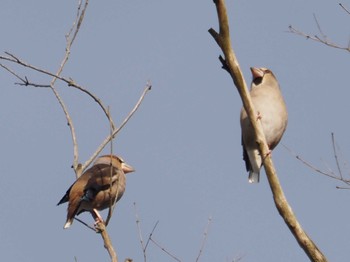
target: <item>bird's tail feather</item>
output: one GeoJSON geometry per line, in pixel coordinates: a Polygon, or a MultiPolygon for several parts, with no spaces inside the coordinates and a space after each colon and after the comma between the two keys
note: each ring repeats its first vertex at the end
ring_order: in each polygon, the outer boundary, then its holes
{"type": "Polygon", "coordinates": [[[260,175],[259,173],[256,173],[252,171],[251,172],[250,170],[248,179],[249,183],[259,183],[260,175]]]}

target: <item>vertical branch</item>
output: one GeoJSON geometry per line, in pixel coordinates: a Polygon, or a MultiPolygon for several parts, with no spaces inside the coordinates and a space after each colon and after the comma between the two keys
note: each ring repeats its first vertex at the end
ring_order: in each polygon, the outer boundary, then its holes
{"type": "Polygon", "coordinates": [[[205,229],[204,234],[203,240],[199,251],[198,255],[196,259],[196,262],[198,262],[200,258],[201,254],[202,255],[205,244],[207,240],[209,227],[211,223],[212,219],[210,216],[208,219],[208,222],[205,229]]]}
{"type": "Polygon", "coordinates": [[[341,179],[342,181],[343,179],[343,177],[339,162],[338,157],[337,151],[336,148],[336,144],[335,140],[334,133],[331,133],[332,141],[332,146],[334,154],[335,160],[339,174],[339,175],[341,179]]]}
{"type": "Polygon", "coordinates": [[[104,223],[101,222],[96,225],[96,228],[101,235],[104,242],[104,246],[107,250],[110,256],[112,262],[118,262],[118,260],[116,252],[113,247],[111,240],[104,224],[104,223]]]}
{"type": "Polygon", "coordinates": [[[60,104],[63,111],[66,117],[71,133],[73,144],[73,166],[77,179],[81,175],[82,171],[79,167],[78,159],[79,157],[78,147],[76,135],[74,126],[73,122],[65,105],[54,86],[58,78],[56,77],[61,75],[63,69],[69,58],[70,52],[71,47],[79,31],[81,25],[83,21],[88,4],[88,0],[85,0],[85,6],[80,13],[82,1],[79,1],[78,8],[77,18],[69,32],[66,36],[66,49],[65,54],[55,76],[52,79],[50,83],[50,87],[60,104]],[[73,32],[73,35],[70,39],[70,37],[73,32]],[[75,30],[72,29],[75,28],[75,30]]]}
{"type": "MultiPolygon", "coordinates": [[[[113,138],[110,142],[110,184],[110,188],[109,192],[110,196],[110,201],[108,213],[105,223],[106,227],[108,225],[114,210],[117,201],[117,197],[116,197],[113,203],[112,194],[112,182],[113,170],[112,165],[113,147],[113,138]]],[[[119,192],[119,178],[120,180],[119,173],[116,175],[118,176],[116,181],[115,182],[117,186],[117,190],[116,195],[117,196],[118,196],[119,192]]],[[[112,122],[110,120],[110,135],[112,135],[114,128],[114,126],[112,122]]],[[[108,115],[110,114],[109,107],[108,109],[108,115]]],[[[119,170],[122,172],[123,172],[123,170],[119,170]]]]}
{"type": "MultiPolygon", "coordinates": [[[[136,205],[136,202],[134,202],[133,205],[134,205],[136,221],[137,226],[138,230],[140,243],[141,245],[144,258],[144,262],[148,261],[147,260],[146,251],[147,246],[149,242],[149,239],[147,242],[146,247],[144,244],[140,223],[140,221],[136,205]]],[[[157,226],[158,222],[158,220],[156,224],[157,226]]],[[[155,230],[155,227],[154,228],[155,230]]]]}
{"type": "Polygon", "coordinates": [[[299,244],[311,261],[327,261],[326,258],[311,239],[302,228],[288,203],[281,186],[269,152],[268,148],[260,121],[255,121],[257,115],[254,108],[246,85],[237,60],[231,45],[229,30],[228,19],[224,0],[213,0],[216,6],[220,28],[220,32],[218,34],[213,28],[209,29],[209,33],[211,34],[222,50],[225,58],[219,57],[224,69],[228,71],[233,79],[234,82],[240,95],[245,109],[252,124],[256,140],[259,146],[259,151],[262,156],[266,156],[264,162],[264,166],[268,180],[273,196],[276,207],[279,213],[282,217],[299,244]]]}

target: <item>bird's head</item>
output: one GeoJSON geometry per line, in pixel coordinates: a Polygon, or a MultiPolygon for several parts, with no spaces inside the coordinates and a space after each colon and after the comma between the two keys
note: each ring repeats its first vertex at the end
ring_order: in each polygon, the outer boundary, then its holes
{"type": "Polygon", "coordinates": [[[94,165],[99,164],[112,164],[114,167],[122,169],[125,174],[128,173],[134,172],[135,170],[135,169],[124,161],[121,157],[114,155],[103,155],[96,159],[96,160],[94,163],[94,165]]]}
{"type": "Polygon", "coordinates": [[[264,82],[271,81],[276,81],[276,79],[274,75],[271,70],[268,69],[263,67],[261,68],[251,67],[252,77],[252,82],[256,87],[264,82]]]}

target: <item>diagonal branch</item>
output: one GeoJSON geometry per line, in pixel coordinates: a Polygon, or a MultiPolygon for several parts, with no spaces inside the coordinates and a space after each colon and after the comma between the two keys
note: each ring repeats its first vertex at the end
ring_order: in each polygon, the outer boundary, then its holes
{"type": "Polygon", "coordinates": [[[235,84],[240,95],[245,109],[252,124],[255,134],[256,140],[259,146],[260,155],[266,156],[264,160],[264,166],[276,207],[279,213],[282,217],[299,244],[307,255],[311,261],[328,261],[311,239],[302,228],[288,203],[281,186],[268,149],[262,127],[260,121],[255,121],[257,115],[254,108],[246,85],[237,60],[231,45],[227,13],[224,0],[215,0],[214,2],[216,6],[219,22],[220,31],[218,34],[213,28],[209,29],[209,32],[217,42],[224,54],[224,65],[223,63],[224,68],[228,70],[235,84]]]}
{"type": "Polygon", "coordinates": [[[110,238],[105,225],[103,222],[101,222],[96,225],[96,228],[101,235],[102,238],[104,242],[104,246],[107,250],[110,256],[112,262],[118,262],[118,260],[116,252],[114,249],[110,238]]]}
{"type": "MultiPolygon", "coordinates": [[[[339,157],[339,152],[338,154],[339,149],[337,143],[336,144],[334,133],[331,134],[332,141],[333,155],[334,153],[335,163],[339,172],[337,173],[331,170],[333,169],[328,168],[328,171],[321,170],[320,168],[312,164],[299,155],[297,154],[291,149],[285,145],[283,145],[289,152],[289,153],[303,164],[315,172],[328,177],[344,183],[348,186],[350,185],[350,180],[346,178],[343,174],[340,164],[339,157]]],[[[350,189],[349,187],[344,187],[336,186],[336,188],[341,189],[350,189]]]]}
{"type": "Polygon", "coordinates": [[[137,110],[141,104],[146,94],[151,90],[152,86],[149,82],[148,82],[143,92],[138,101],[134,107],[127,116],[119,127],[112,132],[112,134],[108,135],[98,148],[93,154],[83,165],[83,170],[85,170],[99,154],[104,148],[119,132],[126,124],[129,120],[134,114],[137,110]]]}
{"type": "MultiPolygon", "coordinates": [[[[144,243],[141,229],[140,220],[138,212],[136,205],[136,202],[134,202],[133,205],[134,205],[135,213],[136,222],[139,235],[139,239],[141,246],[144,258],[144,262],[148,261],[147,260],[146,251],[149,241],[150,241],[148,237],[148,239],[146,245],[144,243]]],[[[157,222],[153,229],[151,233],[152,234],[156,227],[159,221],[157,221],[157,222]]]]}
{"type": "MultiPolygon", "coordinates": [[[[291,25],[290,24],[288,28],[290,33],[294,33],[295,34],[307,38],[305,39],[310,39],[314,41],[318,42],[330,47],[343,50],[350,52],[350,41],[347,46],[342,46],[329,40],[327,36],[324,33],[317,18],[315,14],[313,15],[314,19],[319,32],[320,36],[316,34],[317,35],[312,35],[305,33],[302,31],[297,29],[291,25]]],[[[339,5],[349,14],[350,14],[349,10],[342,4],[340,2],[339,5]]]]}
{"type": "Polygon", "coordinates": [[[55,84],[58,78],[61,74],[69,58],[70,54],[70,50],[79,31],[81,25],[83,21],[88,4],[88,0],[85,0],[85,6],[81,11],[82,2],[79,0],[78,5],[77,12],[77,16],[69,32],[66,36],[66,46],[65,53],[59,68],[56,73],[53,77],[50,83],[50,87],[52,91],[57,99],[65,115],[69,128],[70,128],[73,146],[73,166],[77,179],[81,175],[81,171],[83,171],[79,168],[79,163],[78,161],[79,155],[77,139],[75,130],[74,125],[66,106],[55,87],[55,84]],[[70,38],[72,32],[73,36],[70,38]]]}
{"type": "MultiPolygon", "coordinates": [[[[57,79],[65,83],[69,86],[77,89],[82,92],[86,94],[96,102],[102,110],[110,123],[112,124],[113,128],[115,128],[115,125],[111,117],[108,112],[107,108],[103,105],[100,99],[94,94],[82,86],[76,83],[73,79],[60,76],[55,74],[51,72],[35,66],[19,58],[13,54],[8,52],[4,53],[8,56],[0,56],[0,60],[2,60],[17,64],[24,67],[28,68],[32,70],[57,79]]],[[[36,87],[47,87],[51,88],[51,85],[40,85],[32,83],[26,79],[22,78],[17,75],[15,75],[24,85],[28,86],[28,85],[36,87]]],[[[78,170],[78,158],[77,145],[74,148],[74,163],[73,165],[74,169],[78,170]]],[[[75,133],[71,131],[72,134],[73,144],[74,142],[73,134],[75,133]]],[[[76,171],[77,177],[79,177],[80,173],[76,171]]],[[[68,120],[68,124],[71,128],[71,126],[68,120]]]]}
{"type": "Polygon", "coordinates": [[[198,262],[203,252],[205,244],[207,240],[209,227],[211,223],[212,219],[213,218],[209,217],[208,220],[204,233],[204,235],[200,249],[198,255],[196,259],[196,262],[198,262]]]}
{"type": "Polygon", "coordinates": [[[350,13],[349,9],[342,4],[343,3],[339,3],[339,6],[348,14],[350,14],[350,13]]]}

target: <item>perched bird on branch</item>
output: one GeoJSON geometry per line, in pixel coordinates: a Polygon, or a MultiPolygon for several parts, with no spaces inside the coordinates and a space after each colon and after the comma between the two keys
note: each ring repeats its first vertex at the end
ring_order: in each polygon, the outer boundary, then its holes
{"type": "Polygon", "coordinates": [[[122,196],[125,190],[126,180],[125,174],[134,171],[133,167],[125,163],[122,158],[114,155],[105,155],[100,157],[94,162],[93,166],[86,171],[75,181],[62,198],[57,205],[68,202],[67,219],[64,228],[68,228],[73,222],[75,215],[78,215],[83,212],[87,211],[92,213],[98,220],[103,221],[97,210],[102,210],[114,205],[122,196]]]}
{"type": "MultiPolygon", "coordinates": [[[[286,106],[277,80],[273,73],[268,69],[264,68],[257,68],[251,67],[252,77],[253,75],[250,92],[251,98],[255,109],[258,115],[256,120],[260,119],[268,146],[269,146],[270,151],[274,149],[280,141],[287,126],[288,116],[286,106]]],[[[258,146],[251,123],[244,108],[241,109],[240,120],[242,135],[243,157],[246,164],[246,168],[249,173],[249,183],[255,183],[259,182],[259,174],[263,162],[263,158],[259,152],[258,146]]]]}

